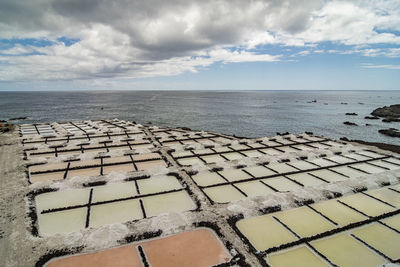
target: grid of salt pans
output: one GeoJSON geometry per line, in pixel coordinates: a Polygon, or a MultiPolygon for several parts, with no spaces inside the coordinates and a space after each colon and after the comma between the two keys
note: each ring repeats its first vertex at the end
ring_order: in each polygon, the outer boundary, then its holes
{"type": "Polygon", "coordinates": [[[58,124],[61,126],[67,131],[72,134],[79,134],[86,133],[89,131],[95,131],[97,130],[84,122],[67,122],[69,123],[64,123],[58,124]]]}
{"type": "Polygon", "coordinates": [[[391,170],[400,170],[400,160],[396,158],[365,150],[341,155],[336,155],[328,157],[322,157],[311,160],[299,160],[270,164],[259,165],[235,169],[217,170],[211,171],[207,170],[191,176],[194,181],[205,194],[210,199],[211,203],[226,203],[244,198],[270,194],[276,192],[281,192],[294,191],[305,186],[312,186],[317,187],[322,184],[344,181],[351,178],[355,178],[371,174],[376,174],[391,170]]]}
{"type": "Polygon", "coordinates": [[[197,144],[207,145],[208,144],[223,144],[227,142],[231,142],[237,139],[233,137],[220,135],[215,133],[203,132],[190,131],[178,129],[153,128],[149,128],[150,132],[155,136],[158,141],[163,146],[171,146],[197,144]]]}
{"type": "Polygon", "coordinates": [[[64,155],[78,155],[86,153],[101,152],[107,152],[121,150],[133,150],[142,148],[146,148],[150,149],[155,147],[150,141],[145,139],[140,138],[144,136],[135,136],[135,138],[126,138],[119,140],[113,140],[107,137],[102,140],[97,140],[90,142],[79,142],[70,146],[66,147],[64,143],[57,145],[52,145],[46,148],[40,149],[31,149],[26,151],[28,158],[43,157],[56,157],[64,155]]]}
{"type": "Polygon", "coordinates": [[[400,258],[400,186],[396,185],[346,196],[297,208],[246,219],[239,220],[235,225],[240,233],[251,246],[254,252],[258,251],[257,255],[267,261],[270,266],[357,266],[377,266],[387,262],[398,262],[400,258]]]}
{"type": "Polygon", "coordinates": [[[56,133],[52,127],[48,124],[31,124],[29,125],[25,125],[20,127],[20,133],[24,136],[38,136],[36,135],[45,136],[52,136],[56,135],[56,133]]]}
{"type": "Polygon", "coordinates": [[[246,157],[260,157],[265,155],[270,156],[279,156],[287,153],[303,151],[309,151],[319,149],[327,149],[333,147],[339,147],[344,145],[342,144],[318,137],[306,135],[302,136],[300,135],[293,138],[272,138],[270,139],[252,143],[243,141],[242,143],[211,147],[195,150],[187,150],[172,152],[171,155],[181,166],[188,166],[196,164],[209,164],[224,161],[228,161],[239,160],[246,157]]]}
{"type": "Polygon", "coordinates": [[[86,121],[62,123],[42,124],[44,125],[32,124],[25,124],[20,126],[20,131],[23,137],[22,141],[24,145],[45,143],[46,144],[57,144],[63,142],[63,143],[73,141],[89,141],[92,139],[111,139],[111,137],[126,136],[130,138],[138,134],[144,134],[143,130],[143,126],[134,124],[134,123],[115,120],[103,120],[101,121],[86,121]],[[42,134],[42,136],[36,135],[32,135],[33,130],[39,127],[49,127],[52,129],[57,131],[50,132],[50,130],[46,130],[46,134],[42,134]],[[29,132],[25,132],[27,128],[29,132]]]}
{"type": "Polygon", "coordinates": [[[142,171],[157,167],[166,167],[167,163],[164,161],[159,153],[147,153],[143,154],[136,154],[117,157],[104,157],[87,160],[79,160],[56,163],[51,163],[29,166],[29,181],[32,183],[49,180],[59,180],[68,179],[77,176],[93,176],[106,175],[112,172],[121,172],[125,173],[135,171],[142,171]]]}
{"type": "Polygon", "coordinates": [[[97,227],[108,224],[137,220],[144,218],[155,216],[161,213],[176,212],[181,212],[196,209],[196,204],[193,202],[188,193],[182,186],[176,177],[170,176],[139,177],[129,181],[77,189],[57,191],[39,194],[35,196],[36,210],[38,217],[38,229],[41,236],[78,231],[87,227],[97,227]]]}

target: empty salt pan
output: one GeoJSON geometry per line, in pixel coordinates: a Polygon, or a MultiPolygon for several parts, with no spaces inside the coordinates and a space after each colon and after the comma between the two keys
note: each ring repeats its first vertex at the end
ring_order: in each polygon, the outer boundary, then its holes
{"type": "Polygon", "coordinates": [[[368,191],[366,194],[374,197],[392,205],[398,208],[400,208],[400,193],[394,191],[388,188],[380,188],[380,189],[368,191]]]}
{"type": "Polygon", "coordinates": [[[267,146],[273,147],[274,146],[280,146],[281,144],[274,141],[268,140],[264,141],[261,142],[267,146]]]}
{"type": "Polygon", "coordinates": [[[95,159],[91,160],[86,160],[78,161],[74,161],[70,163],[70,168],[80,167],[89,166],[100,166],[101,164],[101,163],[100,159],[95,159]]]}
{"type": "Polygon", "coordinates": [[[183,188],[182,187],[181,185],[175,177],[171,176],[162,176],[164,177],[160,177],[143,179],[137,181],[139,188],[141,194],[149,194],[167,191],[183,188]]]}
{"type": "Polygon", "coordinates": [[[248,143],[247,145],[252,148],[263,148],[265,147],[261,144],[257,142],[258,143],[248,143]]]}
{"type": "Polygon", "coordinates": [[[243,219],[237,222],[236,225],[239,230],[250,242],[255,249],[259,251],[263,251],[273,247],[277,247],[283,244],[289,243],[298,240],[293,234],[277,221],[270,215],[265,215],[263,216],[259,216],[247,219],[243,219]]]}
{"type": "Polygon", "coordinates": [[[278,138],[277,140],[276,138],[276,142],[278,142],[282,144],[287,145],[293,144],[295,143],[287,139],[282,138],[278,138]]]}
{"type": "Polygon", "coordinates": [[[334,167],[329,169],[332,170],[344,175],[350,178],[354,178],[367,175],[367,174],[358,170],[351,168],[347,166],[342,166],[338,167],[334,167]]]}
{"type": "Polygon", "coordinates": [[[307,151],[311,151],[316,149],[317,148],[306,145],[294,145],[291,147],[295,148],[299,150],[307,151]]]}
{"type": "Polygon", "coordinates": [[[387,161],[382,160],[379,160],[375,161],[371,161],[368,163],[373,164],[379,166],[381,166],[390,170],[396,170],[400,169],[400,165],[395,164],[387,162],[387,161]]]}
{"type": "Polygon", "coordinates": [[[293,191],[294,191],[299,189],[303,187],[282,176],[278,176],[280,177],[268,178],[262,180],[262,181],[278,191],[282,192],[293,191]]]}
{"type": "Polygon", "coordinates": [[[199,158],[195,157],[192,157],[188,158],[182,158],[177,160],[178,163],[183,166],[187,166],[199,164],[204,164],[199,158]]]}
{"type": "Polygon", "coordinates": [[[260,152],[257,150],[250,150],[246,151],[242,151],[241,153],[245,154],[248,157],[260,157],[264,155],[264,154],[260,152]]]}
{"type": "Polygon", "coordinates": [[[367,217],[340,203],[339,203],[335,199],[321,202],[310,205],[313,208],[319,212],[333,221],[337,223],[341,226],[345,226],[354,223],[362,221],[368,219],[367,217]]]}
{"type": "Polygon", "coordinates": [[[268,155],[273,156],[277,156],[283,154],[283,152],[277,150],[272,148],[268,148],[264,149],[260,149],[260,151],[268,155]]]}
{"type": "Polygon", "coordinates": [[[328,258],[330,261],[339,266],[348,267],[358,266],[373,267],[383,264],[385,261],[382,257],[375,253],[371,250],[358,241],[351,237],[347,233],[343,233],[337,235],[311,242],[311,245],[315,247],[318,251],[328,258]]]}
{"type": "Polygon", "coordinates": [[[330,147],[326,145],[321,143],[312,143],[308,145],[319,149],[326,149],[330,147]]]}
{"type": "Polygon", "coordinates": [[[277,148],[277,149],[284,152],[285,153],[294,153],[300,151],[296,149],[289,146],[284,146],[277,148]]]}
{"type": "Polygon", "coordinates": [[[268,255],[265,259],[270,266],[277,267],[288,267],[292,266],[301,267],[318,267],[331,266],[313,252],[305,245],[301,245],[301,246],[282,251],[268,255]]]}
{"type": "Polygon", "coordinates": [[[48,213],[44,214],[38,214],[39,234],[42,236],[46,236],[55,234],[60,233],[68,233],[84,229],[86,224],[86,220],[87,208],[77,208],[79,209],[74,209],[55,212],[48,213]]]}
{"type": "Polygon", "coordinates": [[[104,166],[103,169],[103,175],[106,175],[112,172],[126,173],[129,172],[135,171],[134,165],[131,163],[127,163],[125,164],[121,164],[108,166],[104,166]]]}
{"type": "Polygon", "coordinates": [[[37,174],[30,174],[30,179],[29,179],[31,183],[35,183],[38,182],[52,180],[50,181],[63,180],[64,178],[65,171],[61,171],[63,172],[56,172],[37,174]]]}
{"type": "Polygon", "coordinates": [[[131,158],[128,156],[123,156],[121,157],[115,157],[107,158],[103,158],[103,163],[106,164],[110,164],[126,162],[131,162],[131,158]]]}
{"type": "Polygon", "coordinates": [[[136,154],[132,156],[134,161],[148,160],[153,159],[159,159],[161,158],[160,154],[156,153],[147,153],[143,154],[136,154]]]}
{"type": "Polygon", "coordinates": [[[331,230],[335,228],[336,226],[317,213],[311,209],[305,206],[301,207],[276,213],[272,214],[286,225],[293,231],[301,237],[309,237],[331,230]]]}
{"type": "Polygon", "coordinates": [[[383,160],[386,161],[399,165],[400,165],[400,159],[396,158],[392,158],[394,157],[390,158],[387,158],[383,160]]]}
{"type": "Polygon", "coordinates": [[[361,161],[370,159],[370,157],[369,157],[355,153],[349,153],[351,154],[347,154],[344,156],[352,158],[358,161],[361,161]]]}
{"type": "Polygon", "coordinates": [[[247,179],[253,178],[252,177],[240,169],[229,169],[227,170],[219,171],[218,173],[220,174],[228,180],[231,181],[237,181],[247,179]]]}
{"type": "Polygon", "coordinates": [[[336,163],[329,161],[323,158],[318,158],[316,159],[308,161],[310,162],[317,165],[321,167],[325,167],[332,166],[336,165],[336,163]]]}
{"type": "Polygon", "coordinates": [[[378,216],[395,210],[395,209],[388,205],[372,198],[366,195],[359,193],[361,194],[357,194],[339,198],[340,201],[344,203],[369,216],[378,216]]]}
{"type": "Polygon", "coordinates": [[[38,213],[44,210],[54,209],[59,208],[68,207],[87,204],[89,200],[90,189],[87,188],[83,189],[77,189],[57,191],[46,193],[40,194],[35,197],[36,207],[38,213]]]}
{"type": "Polygon", "coordinates": [[[171,155],[175,158],[183,157],[187,156],[191,156],[193,155],[191,151],[179,151],[177,152],[172,152],[171,155]]]}
{"type": "Polygon", "coordinates": [[[225,158],[226,157],[229,160],[236,160],[240,159],[244,157],[243,155],[237,152],[228,152],[230,153],[225,153],[223,154],[225,158]]]}
{"type": "Polygon", "coordinates": [[[139,201],[138,199],[130,199],[132,200],[127,200],[92,206],[90,214],[90,227],[98,227],[103,225],[124,222],[133,220],[142,219],[143,216],[139,201]]]}
{"type": "Polygon", "coordinates": [[[351,162],[355,162],[355,160],[351,159],[341,156],[335,156],[327,158],[332,161],[336,162],[340,164],[351,163],[351,162]]]}
{"type": "Polygon", "coordinates": [[[377,223],[373,223],[364,227],[353,230],[352,233],[357,237],[372,247],[383,253],[394,261],[400,259],[400,234],[387,227],[377,223]]]}
{"type": "Polygon", "coordinates": [[[97,167],[95,168],[78,169],[74,170],[68,170],[67,174],[67,178],[69,179],[78,176],[99,176],[100,174],[100,169],[102,168],[97,167]]]}
{"type": "Polygon", "coordinates": [[[381,220],[381,222],[382,222],[390,227],[397,230],[398,231],[400,231],[400,215],[394,215],[394,216],[381,220]]]}
{"type": "Polygon", "coordinates": [[[241,144],[236,144],[234,145],[230,145],[230,148],[234,150],[242,150],[249,149],[249,147],[245,145],[241,144]]]}
{"type": "Polygon", "coordinates": [[[205,172],[194,175],[193,174],[192,178],[196,183],[197,185],[202,186],[207,186],[221,183],[225,183],[226,181],[220,176],[215,172],[205,172]]]}
{"type": "Polygon", "coordinates": [[[236,183],[235,186],[237,187],[245,193],[246,193],[246,195],[250,197],[261,196],[271,194],[275,192],[270,188],[259,181],[250,181],[248,182],[236,183]]]}
{"type": "Polygon", "coordinates": [[[68,164],[69,163],[63,162],[62,163],[46,164],[37,165],[31,166],[29,167],[29,171],[32,172],[40,172],[54,170],[59,170],[66,169],[68,164]]]}
{"type": "Polygon", "coordinates": [[[371,174],[375,174],[380,173],[387,171],[386,169],[382,168],[366,163],[360,163],[356,164],[352,164],[351,166],[354,168],[367,172],[371,174]]]}
{"type": "Polygon", "coordinates": [[[123,183],[108,184],[103,186],[99,186],[93,187],[93,192],[92,203],[105,201],[130,197],[137,195],[135,184],[134,182],[121,182],[123,183]]]}
{"type": "Polygon", "coordinates": [[[206,156],[201,156],[202,159],[207,163],[214,163],[218,162],[225,161],[225,159],[219,155],[208,155],[206,156]]]}
{"type": "Polygon", "coordinates": [[[147,217],[155,216],[162,213],[177,212],[181,212],[195,209],[196,205],[195,204],[186,192],[182,190],[182,191],[164,194],[147,197],[143,198],[143,203],[146,213],[147,217]]]}
{"type": "Polygon", "coordinates": [[[326,144],[334,147],[339,147],[344,146],[344,144],[332,141],[324,141],[326,142],[322,142],[322,144],[326,144]]]}
{"type": "Polygon", "coordinates": [[[162,160],[152,160],[154,161],[138,162],[137,161],[136,165],[139,171],[148,170],[154,168],[158,168],[167,167],[167,164],[162,160]]]}
{"type": "Polygon", "coordinates": [[[324,180],[328,182],[332,182],[343,181],[348,179],[347,177],[338,173],[336,173],[326,169],[321,170],[313,171],[309,172],[309,173],[323,179],[324,180]]]}
{"type": "Polygon", "coordinates": [[[318,168],[319,167],[308,162],[301,160],[297,161],[293,161],[289,163],[292,166],[298,169],[302,170],[306,170],[318,168]]]}
{"type": "Polygon", "coordinates": [[[222,146],[220,147],[215,147],[212,149],[218,153],[227,152],[231,151],[233,150],[226,146],[222,146]]]}
{"type": "Polygon", "coordinates": [[[211,200],[217,203],[227,203],[232,201],[242,199],[246,197],[239,191],[231,185],[222,185],[224,186],[219,186],[207,188],[204,189],[204,191],[208,196],[211,200]]]}
{"type": "Polygon", "coordinates": [[[255,177],[261,177],[268,176],[276,174],[276,173],[267,168],[263,166],[255,166],[251,167],[247,167],[242,170],[244,170],[248,172],[255,177]]]}
{"type": "Polygon", "coordinates": [[[305,186],[316,186],[327,183],[322,180],[317,178],[307,173],[299,173],[297,174],[287,175],[287,177],[300,183],[304,185],[305,186]]]}
{"type": "Polygon", "coordinates": [[[285,163],[274,163],[276,164],[271,164],[267,165],[267,167],[273,170],[278,173],[286,173],[298,171],[298,170],[290,166],[285,163]]]}
{"type": "Polygon", "coordinates": [[[363,151],[359,151],[356,153],[363,155],[364,155],[371,158],[379,158],[384,156],[386,155],[379,154],[371,151],[361,150],[363,151]]]}

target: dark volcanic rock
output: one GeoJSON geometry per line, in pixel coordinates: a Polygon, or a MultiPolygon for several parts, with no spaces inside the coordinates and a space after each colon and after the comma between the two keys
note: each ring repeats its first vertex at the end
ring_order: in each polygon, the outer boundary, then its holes
{"type": "Polygon", "coordinates": [[[381,121],[384,122],[389,123],[392,122],[400,122],[400,118],[388,117],[385,118],[381,121]]]}
{"type": "Polygon", "coordinates": [[[388,128],[390,129],[383,129],[379,130],[379,133],[389,136],[394,137],[400,137],[400,131],[398,129],[392,128],[388,128]]]}
{"type": "Polygon", "coordinates": [[[345,115],[352,116],[356,116],[359,114],[355,113],[345,113],[345,115]]]}
{"type": "Polygon", "coordinates": [[[397,105],[385,106],[384,107],[375,109],[371,114],[372,115],[380,117],[392,117],[396,118],[400,117],[400,104],[395,104],[397,105]]]}
{"type": "Polygon", "coordinates": [[[365,116],[364,119],[377,120],[379,119],[379,117],[373,116],[365,116]]]}
{"type": "Polygon", "coordinates": [[[10,118],[10,120],[24,120],[28,118],[26,117],[17,117],[13,118],[10,118]]]}
{"type": "Polygon", "coordinates": [[[346,121],[344,122],[343,123],[343,124],[353,126],[359,126],[357,124],[353,122],[346,121]]]}

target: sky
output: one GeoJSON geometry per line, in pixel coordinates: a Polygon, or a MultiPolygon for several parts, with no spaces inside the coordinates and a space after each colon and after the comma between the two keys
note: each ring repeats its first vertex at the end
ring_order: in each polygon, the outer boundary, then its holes
{"type": "Polygon", "coordinates": [[[400,90],[400,0],[329,1],[323,0],[116,0],[38,0],[27,1],[0,0],[0,90],[7,91],[40,90],[400,90]]]}

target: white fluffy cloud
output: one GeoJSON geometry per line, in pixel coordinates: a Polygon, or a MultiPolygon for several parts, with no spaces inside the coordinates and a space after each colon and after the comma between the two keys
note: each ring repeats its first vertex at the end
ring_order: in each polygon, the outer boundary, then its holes
{"type": "MultiPolygon", "coordinates": [[[[199,68],[209,66],[214,63],[249,62],[262,61],[269,62],[281,60],[284,56],[270,53],[265,49],[260,49],[265,45],[294,46],[314,46],[321,42],[331,42],[352,46],[363,46],[373,44],[389,44],[395,46],[390,50],[381,51],[365,48],[363,54],[367,56],[391,56],[399,54],[400,37],[394,33],[400,31],[400,0],[340,1],[310,0],[257,0],[251,1],[231,0],[209,1],[161,0],[131,1],[127,0],[46,0],[26,1],[4,0],[0,2],[0,36],[4,39],[38,38],[53,41],[51,45],[40,47],[21,43],[7,49],[0,49],[0,81],[62,80],[104,78],[125,78],[176,75],[186,71],[196,72],[199,68]],[[60,37],[76,38],[80,41],[68,46],[56,39],[60,37]]],[[[307,55],[307,51],[298,53],[298,55],[307,55]]]]}

